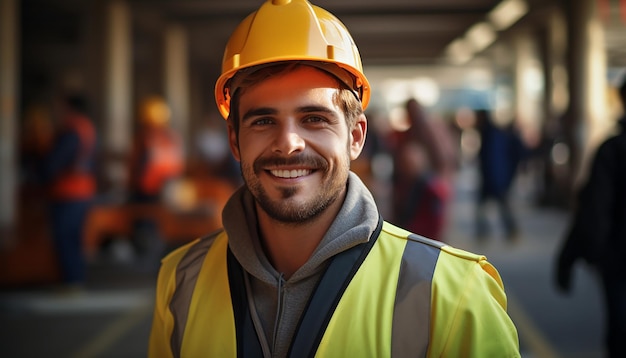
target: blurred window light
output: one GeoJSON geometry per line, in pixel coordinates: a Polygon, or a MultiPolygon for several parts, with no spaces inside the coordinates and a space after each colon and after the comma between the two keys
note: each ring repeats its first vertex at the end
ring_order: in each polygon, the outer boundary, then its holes
{"type": "Polygon", "coordinates": [[[426,77],[419,77],[410,81],[409,86],[410,94],[420,102],[423,106],[430,107],[436,104],[440,97],[440,93],[439,86],[436,81],[430,78],[426,77]]]}
{"type": "Polygon", "coordinates": [[[494,71],[490,68],[478,67],[480,68],[467,68],[464,75],[464,85],[469,88],[479,91],[487,91],[491,90],[494,86],[494,71]]]}
{"type": "Polygon", "coordinates": [[[382,86],[385,99],[387,106],[390,107],[401,105],[408,100],[410,95],[407,81],[403,79],[390,78],[383,81],[382,86]]]}
{"type": "Polygon", "coordinates": [[[491,11],[488,16],[489,20],[496,30],[501,31],[511,26],[528,12],[528,3],[524,0],[504,0],[491,11]]]}
{"type": "Polygon", "coordinates": [[[481,51],[489,46],[495,41],[496,37],[496,33],[493,27],[489,23],[485,22],[481,22],[472,26],[467,32],[465,36],[466,40],[469,42],[476,53],[481,51]]]}
{"type": "Polygon", "coordinates": [[[471,60],[474,54],[470,45],[466,40],[462,38],[458,38],[448,45],[446,52],[448,59],[454,64],[461,65],[466,63],[471,60]]]}
{"type": "Polygon", "coordinates": [[[400,105],[404,105],[411,97],[417,100],[425,107],[430,107],[436,104],[440,97],[440,88],[436,81],[429,77],[423,76],[407,79],[401,79],[393,78],[384,80],[382,86],[384,90],[384,97],[389,108],[400,105]]]}
{"type": "Polygon", "coordinates": [[[541,93],[545,86],[542,70],[539,63],[534,63],[524,69],[522,73],[522,83],[525,89],[529,92],[534,94],[541,93]]]}

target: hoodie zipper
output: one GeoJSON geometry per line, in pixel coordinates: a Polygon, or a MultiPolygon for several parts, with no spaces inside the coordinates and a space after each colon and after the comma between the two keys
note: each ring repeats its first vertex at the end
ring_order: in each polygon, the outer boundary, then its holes
{"type": "Polygon", "coordinates": [[[280,319],[283,310],[284,292],[285,282],[283,273],[280,273],[278,280],[277,290],[278,288],[277,297],[277,307],[274,325],[272,344],[272,357],[276,351],[276,347],[278,335],[280,319]]]}
{"type": "Polygon", "coordinates": [[[271,358],[272,354],[268,343],[261,323],[259,317],[254,301],[254,297],[252,295],[252,291],[250,282],[248,274],[244,272],[244,281],[246,288],[248,303],[254,327],[261,345],[263,357],[267,358],[271,358]]]}

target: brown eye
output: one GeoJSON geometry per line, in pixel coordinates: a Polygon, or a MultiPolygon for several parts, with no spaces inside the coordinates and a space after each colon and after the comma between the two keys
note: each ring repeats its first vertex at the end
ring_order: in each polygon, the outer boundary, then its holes
{"type": "Polygon", "coordinates": [[[271,118],[263,117],[252,121],[251,122],[251,126],[257,126],[268,125],[273,123],[273,121],[271,118]]]}
{"type": "Polygon", "coordinates": [[[327,122],[327,119],[321,116],[307,116],[305,122],[314,123],[323,122],[327,122]]]}

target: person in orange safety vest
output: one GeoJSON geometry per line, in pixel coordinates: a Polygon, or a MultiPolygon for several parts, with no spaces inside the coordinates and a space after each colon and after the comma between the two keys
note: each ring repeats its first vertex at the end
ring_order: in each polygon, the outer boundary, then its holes
{"type": "Polygon", "coordinates": [[[181,141],[177,134],[169,127],[170,111],[164,100],[159,97],[149,97],[141,103],[139,117],[139,130],[135,138],[131,162],[131,194],[134,201],[149,202],[158,202],[166,184],[171,180],[181,175],[183,170],[183,158],[181,141]]]}
{"type": "Polygon", "coordinates": [[[84,223],[97,189],[95,177],[93,171],[93,164],[96,145],[96,131],[90,119],[87,115],[87,106],[86,101],[82,96],[70,95],[63,99],[62,106],[62,117],[59,129],[55,137],[51,151],[43,163],[43,174],[48,187],[51,206],[50,211],[52,230],[52,235],[60,266],[62,281],[67,284],[81,284],[85,279],[85,265],[82,249],[82,240],[84,223]]]}
{"type": "MultiPolygon", "coordinates": [[[[134,141],[130,162],[130,202],[136,204],[158,204],[162,201],[164,192],[169,183],[182,175],[184,171],[182,142],[178,135],[169,125],[171,114],[170,109],[166,102],[159,96],[151,96],[144,99],[140,104],[138,116],[139,126],[134,141]]],[[[156,220],[151,217],[143,216],[134,219],[131,239],[136,251],[141,257],[143,264],[152,267],[154,262],[158,262],[164,249],[163,239],[156,220]]]]}

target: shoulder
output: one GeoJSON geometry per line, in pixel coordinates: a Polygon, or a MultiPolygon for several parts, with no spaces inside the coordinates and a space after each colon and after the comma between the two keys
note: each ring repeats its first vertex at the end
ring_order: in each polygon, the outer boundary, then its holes
{"type": "MultiPolygon", "coordinates": [[[[222,236],[222,230],[206,237],[197,239],[182,246],[174,250],[165,256],[162,260],[157,279],[157,305],[166,305],[180,285],[184,285],[193,284],[200,273],[205,259],[211,250],[216,239],[222,236]]],[[[226,236],[223,234],[225,241],[226,236]]]]}
{"type": "Polygon", "coordinates": [[[504,356],[519,357],[519,348],[516,328],[507,313],[507,299],[502,281],[496,268],[489,263],[484,255],[477,254],[450,246],[444,243],[420,236],[385,222],[383,233],[389,238],[406,241],[405,250],[412,250],[406,256],[401,269],[404,274],[413,277],[427,275],[431,280],[431,316],[433,320],[431,329],[432,337],[429,350],[429,356],[504,356]]]}
{"type": "Polygon", "coordinates": [[[190,242],[172,251],[163,258],[161,262],[161,271],[175,271],[182,262],[186,266],[192,266],[193,263],[201,263],[201,262],[212,247],[217,238],[223,235],[225,238],[225,231],[219,230],[209,235],[190,242]]]}
{"type": "Polygon", "coordinates": [[[460,284],[465,281],[486,280],[502,288],[503,286],[501,278],[495,267],[489,263],[484,255],[474,253],[448,245],[446,243],[421,236],[396,226],[385,221],[382,232],[388,236],[393,237],[407,241],[407,247],[414,247],[411,257],[417,260],[426,257],[422,254],[418,257],[415,253],[427,253],[431,256],[436,256],[436,264],[433,279],[434,281],[444,285],[455,285],[460,284]]]}
{"type": "Polygon", "coordinates": [[[443,242],[425,237],[414,233],[394,225],[388,222],[384,222],[382,232],[390,236],[398,238],[429,247],[437,250],[441,252],[445,255],[451,256],[454,259],[475,262],[479,262],[485,260],[485,256],[472,253],[461,249],[455,248],[443,242]]]}

